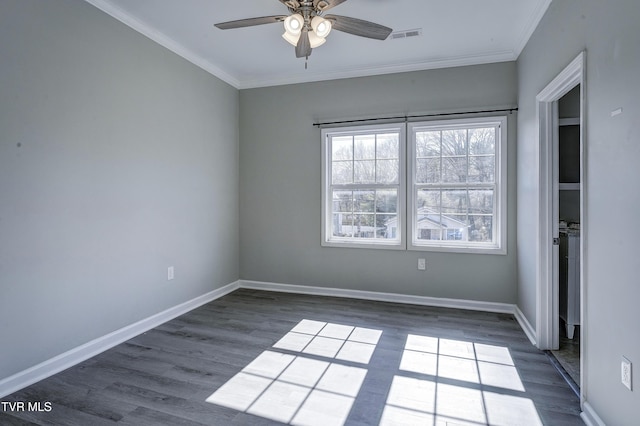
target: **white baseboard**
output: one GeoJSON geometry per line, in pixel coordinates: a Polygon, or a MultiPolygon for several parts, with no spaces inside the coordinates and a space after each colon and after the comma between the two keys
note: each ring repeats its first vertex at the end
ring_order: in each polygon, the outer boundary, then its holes
{"type": "Polygon", "coordinates": [[[280,292],[351,298],[358,299],[400,303],[429,306],[481,311],[490,312],[515,314],[516,306],[512,304],[456,299],[430,297],[377,292],[308,286],[262,282],[245,280],[240,280],[240,287],[250,289],[280,292]]]}
{"type": "Polygon", "coordinates": [[[537,346],[536,334],[535,330],[531,325],[527,319],[518,306],[515,306],[515,312],[514,314],[516,319],[527,336],[532,344],[532,345],[537,346]]]}
{"type": "Polygon", "coordinates": [[[583,410],[580,416],[587,426],[606,426],[605,422],[601,419],[590,404],[586,400],[583,404],[583,410]]]}
{"type": "Polygon", "coordinates": [[[239,282],[237,281],[217,289],[159,313],[84,344],[9,377],[4,379],[0,380],[0,398],[15,392],[37,382],[75,365],[103,352],[138,335],[205,304],[217,299],[239,288],[239,282]]]}
{"type": "MultiPolygon", "coordinates": [[[[535,345],[535,332],[518,307],[513,304],[457,299],[431,297],[367,291],[273,283],[244,280],[239,280],[142,320],[84,344],[7,378],[0,380],[0,398],[10,394],[86,360],[153,328],[240,288],[290,293],[307,294],[409,304],[427,306],[513,314],[529,339],[535,345]]],[[[595,422],[594,426],[604,424],[595,422]]],[[[599,419],[592,410],[595,419],[599,419]]]]}

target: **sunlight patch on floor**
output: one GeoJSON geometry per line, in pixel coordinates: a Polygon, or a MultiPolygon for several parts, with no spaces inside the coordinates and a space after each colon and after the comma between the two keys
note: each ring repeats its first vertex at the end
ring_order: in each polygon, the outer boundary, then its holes
{"type": "Polygon", "coordinates": [[[499,346],[410,334],[407,338],[399,368],[399,374],[393,378],[380,424],[385,425],[416,425],[421,424],[438,425],[504,425],[542,426],[542,423],[532,400],[521,395],[525,390],[508,348],[499,346]],[[408,373],[411,377],[401,374],[408,373]]]}
{"type": "Polygon", "coordinates": [[[207,398],[207,402],[223,406],[284,423],[308,426],[340,426],[345,423],[366,376],[368,369],[340,363],[344,361],[367,365],[382,334],[382,330],[377,330],[309,320],[303,320],[277,342],[272,348],[299,353],[298,355],[271,350],[264,351],[240,372],[233,377],[207,398]],[[326,358],[326,361],[310,358],[304,355],[326,358]]]}

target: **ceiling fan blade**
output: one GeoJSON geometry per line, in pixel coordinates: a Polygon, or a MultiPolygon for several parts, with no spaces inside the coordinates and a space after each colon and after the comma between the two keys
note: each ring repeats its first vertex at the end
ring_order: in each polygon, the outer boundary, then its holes
{"type": "Polygon", "coordinates": [[[347,1],[348,0],[314,0],[313,3],[314,9],[318,10],[319,11],[325,11],[337,6],[347,1]]]}
{"type": "Polygon", "coordinates": [[[371,22],[355,18],[337,15],[327,15],[323,18],[330,20],[332,23],[333,29],[354,35],[364,37],[380,40],[385,40],[393,30],[385,26],[371,22]]]}
{"type": "Polygon", "coordinates": [[[308,30],[304,29],[302,32],[298,41],[298,43],[295,49],[297,59],[298,58],[306,57],[310,56],[312,51],[309,38],[308,30]]]}
{"type": "Polygon", "coordinates": [[[300,4],[298,0],[279,0],[281,3],[291,10],[295,10],[299,8],[300,6],[300,4]]]}
{"type": "Polygon", "coordinates": [[[287,15],[276,15],[274,16],[270,16],[251,18],[232,21],[220,23],[215,24],[215,28],[216,27],[223,30],[253,26],[272,23],[283,22],[287,15]]]}

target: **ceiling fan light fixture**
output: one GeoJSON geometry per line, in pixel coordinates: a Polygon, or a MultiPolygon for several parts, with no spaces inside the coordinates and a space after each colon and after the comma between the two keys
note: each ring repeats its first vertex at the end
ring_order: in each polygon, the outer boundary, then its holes
{"type": "Polygon", "coordinates": [[[324,38],[331,32],[332,26],[331,22],[319,16],[315,16],[311,21],[311,25],[313,30],[318,37],[324,38]]]}
{"type": "Polygon", "coordinates": [[[290,35],[295,36],[300,34],[304,24],[304,18],[299,14],[292,14],[285,19],[284,22],[285,31],[290,35]]]}
{"type": "Polygon", "coordinates": [[[324,37],[320,37],[314,32],[312,31],[308,33],[310,46],[313,49],[322,45],[327,41],[324,37]]]}
{"type": "Polygon", "coordinates": [[[286,31],[284,32],[282,36],[286,41],[295,47],[296,46],[301,35],[299,32],[297,35],[293,35],[286,31]]]}

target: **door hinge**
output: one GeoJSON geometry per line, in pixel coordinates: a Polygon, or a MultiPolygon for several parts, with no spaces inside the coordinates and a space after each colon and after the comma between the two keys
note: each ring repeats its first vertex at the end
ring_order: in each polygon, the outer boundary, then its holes
{"type": "Polygon", "coordinates": [[[558,246],[560,243],[560,241],[558,237],[554,237],[553,240],[553,245],[558,246]]]}

